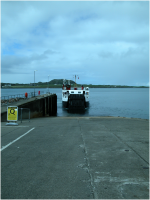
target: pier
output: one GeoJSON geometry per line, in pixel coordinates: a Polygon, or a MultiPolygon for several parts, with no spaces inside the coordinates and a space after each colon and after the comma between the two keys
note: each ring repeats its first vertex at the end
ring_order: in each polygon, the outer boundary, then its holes
{"type": "Polygon", "coordinates": [[[21,108],[24,109],[22,113],[22,118],[25,119],[29,118],[29,116],[28,111],[23,108],[25,108],[30,109],[30,118],[42,117],[49,116],[56,116],[57,114],[57,95],[55,94],[43,94],[45,95],[41,95],[30,98],[23,98],[20,100],[16,102],[15,101],[7,104],[8,105],[5,105],[1,106],[1,122],[6,122],[7,120],[7,106],[16,106],[19,108],[18,117],[19,121],[21,118],[21,108]]]}
{"type": "MultiPolygon", "coordinates": [[[[19,121],[17,126],[5,126],[6,122],[1,122],[1,198],[4,199],[149,199],[149,120],[117,117],[42,117],[40,118],[33,118],[29,123],[26,119],[22,123],[19,121]]],[[[48,100],[43,100],[41,102],[45,102],[48,100]]]]}

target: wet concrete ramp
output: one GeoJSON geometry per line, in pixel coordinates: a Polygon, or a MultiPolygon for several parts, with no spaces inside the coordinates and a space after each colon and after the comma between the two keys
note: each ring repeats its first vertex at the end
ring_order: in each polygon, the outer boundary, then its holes
{"type": "Polygon", "coordinates": [[[1,151],[1,199],[89,199],[149,199],[149,120],[108,117],[44,117],[46,118],[33,119],[29,122],[25,120],[16,127],[6,126],[4,122],[1,123],[2,148],[1,151]]]}

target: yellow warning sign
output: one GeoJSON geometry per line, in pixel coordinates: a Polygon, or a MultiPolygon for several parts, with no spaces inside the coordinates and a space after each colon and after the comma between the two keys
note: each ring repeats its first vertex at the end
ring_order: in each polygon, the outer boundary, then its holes
{"type": "Polygon", "coordinates": [[[14,106],[8,106],[7,109],[7,121],[17,121],[18,119],[18,107],[14,106]]]}

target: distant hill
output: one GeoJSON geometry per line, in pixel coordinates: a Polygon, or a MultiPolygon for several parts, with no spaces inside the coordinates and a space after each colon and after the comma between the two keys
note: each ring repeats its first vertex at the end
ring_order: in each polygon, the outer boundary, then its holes
{"type": "MultiPolygon", "coordinates": [[[[49,84],[58,84],[62,85],[63,83],[63,79],[54,79],[50,81],[49,84]]],[[[70,80],[70,83],[72,84],[76,83],[74,81],[70,80]]]]}
{"type": "MultiPolygon", "coordinates": [[[[50,81],[48,82],[50,83],[46,82],[41,82],[35,83],[35,87],[34,85],[34,83],[25,84],[21,83],[22,84],[16,83],[1,83],[1,88],[8,88],[8,86],[12,88],[32,88],[34,87],[45,88],[49,87],[50,88],[61,88],[63,84],[63,79],[54,79],[50,81]]],[[[133,86],[117,85],[97,85],[87,84],[83,84],[84,87],[97,88],[150,88],[147,86],[133,86]]],[[[75,82],[71,80],[70,79],[70,82],[73,86],[75,83],[75,82]]],[[[79,87],[82,85],[77,83],[77,86],[79,87]]]]}

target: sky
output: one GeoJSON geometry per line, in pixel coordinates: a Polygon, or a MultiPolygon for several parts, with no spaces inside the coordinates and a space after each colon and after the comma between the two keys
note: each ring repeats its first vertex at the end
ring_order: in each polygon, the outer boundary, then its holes
{"type": "Polygon", "coordinates": [[[35,82],[46,82],[55,79],[65,79],[74,80],[73,76],[78,75],[77,83],[82,84],[114,85],[149,86],[149,1],[1,1],[1,82],[6,83],[33,83],[35,74],[35,82]]]}

